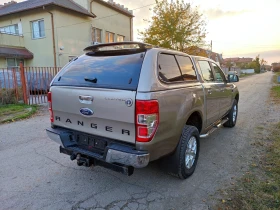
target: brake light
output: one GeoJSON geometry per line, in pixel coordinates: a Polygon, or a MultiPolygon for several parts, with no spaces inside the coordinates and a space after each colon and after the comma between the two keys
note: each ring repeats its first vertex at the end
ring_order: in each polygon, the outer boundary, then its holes
{"type": "Polygon", "coordinates": [[[136,141],[141,142],[148,142],[152,140],[155,134],[158,127],[159,121],[159,108],[158,101],[156,100],[146,100],[148,101],[142,100],[137,100],[136,103],[136,114],[135,118],[136,124],[136,141]]]}
{"type": "Polygon", "coordinates": [[[47,99],[48,97],[48,107],[50,116],[50,120],[52,124],[54,121],[53,113],[52,106],[52,96],[51,92],[48,92],[47,99]]]}

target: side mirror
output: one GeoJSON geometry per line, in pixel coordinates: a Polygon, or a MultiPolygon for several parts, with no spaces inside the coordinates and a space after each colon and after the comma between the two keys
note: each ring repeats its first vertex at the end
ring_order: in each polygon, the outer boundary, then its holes
{"type": "Polygon", "coordinates": [[[235,82],[239,82],[239,77],[237,75],[229,74],[228,77],[228,82],[230,83],[235,82]]]}

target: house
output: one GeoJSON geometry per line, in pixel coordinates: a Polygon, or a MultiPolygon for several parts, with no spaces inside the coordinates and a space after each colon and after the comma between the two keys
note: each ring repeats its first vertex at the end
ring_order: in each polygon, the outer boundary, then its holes
{"type": "Polygon", "coordinates": [[[272,71],[275,71],[280,72],[280,62],[278,63],[274,63],[270,64],[272,65],[272,71]]]}
{"type": "Polygon", "coordinates": [[[246,58],[242,57],[244,58],[234,57],[232,58],[225,58],[223,64],[226,65],[229,63],[233,65],[233,66],[237,66],[239,64],[248,64],[252,62],[253,60],[253,58],[246,58]]]}
{"type": "Polygon", "coordinates": [[[270,65],[263,65],[263,68],[267,71],[271,71],[272,66],[270,65]]]}
{"type": "Polygon", "coordinates": [[[56,67],[62,67],[72,59],[82,54],[84,48],[96,42],[103,43],[121,41],[133,41],[133,13],[123,6],[116,3],[112,0],[107,2],[102,0],[28,0],[20,3],[13,1],[0,6],[0,68],[4,68],[17,67],[22,60],[25,66],[56,67]]]}

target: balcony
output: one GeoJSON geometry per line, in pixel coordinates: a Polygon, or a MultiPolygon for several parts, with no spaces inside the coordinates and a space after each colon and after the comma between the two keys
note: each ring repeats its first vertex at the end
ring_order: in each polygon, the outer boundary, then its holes
{"type": "Polygon", "coordinates": [[[24,47],[24,37],[19,35],[10,34],[2,33],[0,31],[0,46],[15,47],[24,47]]]}

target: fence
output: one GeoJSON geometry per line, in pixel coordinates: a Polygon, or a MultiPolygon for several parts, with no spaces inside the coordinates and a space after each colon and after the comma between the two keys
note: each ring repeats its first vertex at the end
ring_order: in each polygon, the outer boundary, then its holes
{"type": "Polygon", "coordinates": [[[38,104],[47,103],[47,94],[50,87],[50,83],[55,75],[59,72],[61,68],[55,67],[24,67],[22,63],[21,63],[19,68],[14,68],[0,69],[0,97],[2,104],[3,102],[4,94],[7,97],[12,97],[15,102],[23,101],[23,103],[31,105],[32,104],[38,104]]]}

